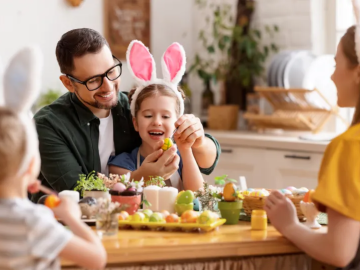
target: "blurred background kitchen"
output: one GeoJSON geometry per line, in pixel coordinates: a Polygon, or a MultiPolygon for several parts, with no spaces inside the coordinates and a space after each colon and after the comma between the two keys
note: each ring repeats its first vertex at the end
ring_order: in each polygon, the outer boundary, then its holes
{"type": "Polygon", "coordinates": [[[184,46],[187,56],[187,75],[181,84],[188,96],[186,113],[192,113],[201,118],[205,126],[221,143],[223,152],[216,170],[206,179],[211,182],[214,175],[228,174],[234,178],[242,175],[256,187],[282,188],[286,186],[299,186],[314,187],[323,152],[329,140],[344,130],[351,121],[352,109],[337,109],[336,104],[336,89],[330,79],[335,64],[333,59],[340,37],[354,21],[350,0],[262,0],[255,1],[237,0],[22,0],[2,1],[0,12],[0,31],[2,38],[0,45],[1,62],[6,63],[15,52],[24,46],[33,43],[41,47],[45,59],[43,75],[42,94],[34,110],[50,103],[66,91],[59,79],[60,71],[55,58],[55,47],[62,34],[71,29],[85,27],[92,28],[105,35],[115,56],[122,60],[124,65],[120,91],[129,91],[134,83],[126,67],[125,58],[126,48],[131,40],[138,39],[147,44],[158,64],[164,50],[175,40],[184,46]]]}

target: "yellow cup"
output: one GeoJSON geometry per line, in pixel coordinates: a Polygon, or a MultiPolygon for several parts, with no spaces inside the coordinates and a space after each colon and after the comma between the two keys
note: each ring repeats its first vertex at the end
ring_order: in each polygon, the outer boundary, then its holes
{"type": "Polygon", "coordinates": [[[252,230],[266,230],[267,228],[267,216],[265,210],[253,210],[251,216],[251,226],[252,230]]]}

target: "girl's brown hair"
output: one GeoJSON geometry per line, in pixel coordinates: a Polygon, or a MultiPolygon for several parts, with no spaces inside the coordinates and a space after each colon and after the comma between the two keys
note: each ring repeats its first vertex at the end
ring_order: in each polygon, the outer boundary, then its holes
{"type": "MultiPolygon", "coordinates": [[[[359,63],[356,52],[355,35],[356,26],[351,26],[353,27],[348,28],[346,32],[341,39],[341,43],[343,51],[343,52],[349,63],[350,68],[354,68],[358,66],[360,64],[359,63]]],[[[353,115],[352,125],[354,125],[360,123],[360,92],[359,94],[359,99],[356,106],[354,116],[353,115]]],[[[359,90],[360,91],[360,87],[359,90]]]]}
{"type": "MultiPolygon", "coordinates": [[[[135,117],[140,109],[141,104],[146,98],[154,96],[157,94],[164,96],[172,97],[176,99],[176,106],[177,104],[176,111],[177,115],[181,114],[180,113],[180,102],[177,97],[173,90],[166,86],[167,85],[157,84],[152,84],[148,86],[147,86],[141,91],[136,100],[135,107],[135,117]]],[[[133,88],[128,95],[130,105],[132,101],[133,103],[132,97],[135,92],[136,88],[133,88]]],[[[180,92],[183,99],[185,100],[186,97],[183,91],[180,87],[178,87],[178,91],[180,92]]]]}
{"type": "Polygon", "coordinates": [[[26,144],[26,140],[25,129],[21,121],[17,115],[12,111],[8,109],[0,107],[0,165],[1,163],[0,172],[1,177],[0,182],[4,179],[10,178],[15,176],[19,168],[25,153],[26,144]]]}

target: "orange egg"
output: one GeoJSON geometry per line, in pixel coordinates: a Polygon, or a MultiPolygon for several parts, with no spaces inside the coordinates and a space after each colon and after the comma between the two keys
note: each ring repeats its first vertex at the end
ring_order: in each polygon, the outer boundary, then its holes
{"type": "Polygon", "coordinates": [[[167,224],[168,223],[177,223],[179,222],[179,218],[178,215],[174,214],[172,214],[168,215],[165,219],[167,224]]]}
{"type": "Polygon", "coordinates": [[[196,223],[199,215],[198,212],[192,210],[188,210],[184,212],[181,216],[181,222],[184,223],[196,223]]]}
{"type": "Polygon", "coordinates": [[[129,213],[125,211],[122,211],[119,213],[125,217],[125,221],[129,216],[129,213]]]}
{"type": "Polygon", "coordinates": [[[49,195],[45,200],[45,206],[50,207],[48,208],[53,208],[57,207],[60,203],[60,199],[57,196],[53,195],[49,195]]]}
{"type": "Polygon", "coordinates": [[[121,213],[118,215],[118,220],[126,220],[127,218],[127,216],[121,213]]]}
{"type": "Polygon", "coordinates": [[[307,203],[311,203],[312,202],[311,197],[314,192],[314,190],[309,190],[304,196],[303,201],[307,203]]]}
{"type": "Polygon", "coordinates": [[[231,201],[235,201],[236,198],[235,194],[237,189],[235,184],[230,182],[224,186],[223,195],[225,201],[229,202],[231,201]]]}

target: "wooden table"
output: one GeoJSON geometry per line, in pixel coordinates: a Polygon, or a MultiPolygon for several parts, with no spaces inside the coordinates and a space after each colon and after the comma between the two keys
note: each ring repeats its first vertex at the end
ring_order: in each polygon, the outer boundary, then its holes
{"type": "MultiPolygon", "coordinates": [[[[128,230],[119,230],[118,235],[111,237],[104,237],[102,241],[108,253],[108,265],[124,266],[125,265],[140,265],[152,263],[167,263],[171,261],[177,262],[186,261],[195,261],[254,256],[279,255],[299,254],[304,253],[282,236],[270,225],[266,231],[252,231],[249,222],[239,222],[239,225],[223,225],[215,231],[207,233],[193,233],[144,231],[128,230]]],[[[71,262],[63,261],[62,267],[74,266],[71,262]]],[[[326,227],[322,227],[320,231],[326,231],[326,227]]]]}

